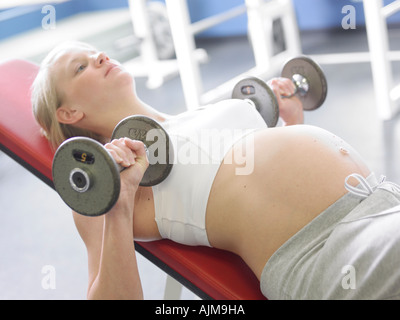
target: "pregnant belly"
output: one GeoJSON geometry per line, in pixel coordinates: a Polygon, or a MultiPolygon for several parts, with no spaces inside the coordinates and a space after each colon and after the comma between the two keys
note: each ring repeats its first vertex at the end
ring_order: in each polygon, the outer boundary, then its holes
{"type": "Polygon", "coordinates": [[[367,177],[370,172],[359,154],[348,144],[332,133],[316,127],[301,125],[269,129],[256,132],[252,141],[247,137],[246,148],[239,141],[226,156],[229,159],[239,159],[234,153],[241,153],[241,163],[223,161],[213,185],[208,203],[206,220],[209,241],[214,246],[236,252],[246,261],[257,275],[269,257],[287,240],[325,209],[346,193],[343,180],[351,173],[359,173],[367,177]],[[247,174],[238,174],[238,169],[246,168],[247,174]]]}

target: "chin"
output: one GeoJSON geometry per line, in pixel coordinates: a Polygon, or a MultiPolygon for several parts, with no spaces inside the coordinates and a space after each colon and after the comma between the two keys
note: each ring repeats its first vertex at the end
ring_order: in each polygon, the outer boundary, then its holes
{"type": "Polygon", "coordinates": [[[115,84],[117,88],[117,89],[121,89],[125,90],[127,89],[131,91],[135,91],[136,88],[135,81],[131,74],[126,71],[123,70],[123,71],[119,73],[115,79],[114,85],[115,84]]]}

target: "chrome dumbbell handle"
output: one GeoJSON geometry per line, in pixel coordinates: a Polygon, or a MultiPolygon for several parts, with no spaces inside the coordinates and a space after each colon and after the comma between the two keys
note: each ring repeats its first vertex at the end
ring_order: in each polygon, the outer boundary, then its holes
{"type": "Polygon", "coordinates": [[[281,95],[281,98],[291,98],[297,94],[298,95],[302,97],[306,95],[308,92],[310,87],[307,78],[299,74],[294,74],[291,79],[295,86],[295,92],[290,95],[281,95]]]}

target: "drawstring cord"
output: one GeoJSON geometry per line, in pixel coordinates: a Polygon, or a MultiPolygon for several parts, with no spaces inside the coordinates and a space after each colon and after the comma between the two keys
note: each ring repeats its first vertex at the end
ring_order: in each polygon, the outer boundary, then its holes
{"type": "Polygon", "coordinates": [[[372,187],[364,177],[358,174],[350,174],[345,180],[345,188],[350,192],[355,195],[365,198],[372,194],[377,188],[389,190],[388,191],[400,193],[400,186],[394,183],[390,182],[386,182],[386,176],[381,176],[378,184],[372,187]],[[360,184],[356,187],[349,184],[348,181],[351,177],[352,178],[356,179],[360,184]]]}

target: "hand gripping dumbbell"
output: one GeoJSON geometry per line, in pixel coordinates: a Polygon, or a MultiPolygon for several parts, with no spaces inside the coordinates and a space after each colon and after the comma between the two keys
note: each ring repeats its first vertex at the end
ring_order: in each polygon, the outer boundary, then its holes
{"type": "MultiPolygon", "coordinates": [[[[56,190],[67,205],[73,210],[81,214],[89,216],[97,216],[108,212],[118,200],[120,192],[120,172],[125,169],[115,162],[112,156],[98,141],[85,137],[74,137],[61,144],[55,154],[52,167],[53,180],[56,190]]],[[[153,186],[165,180],[172,169],[173,157],[172,145],[168,134],[156,121],[144,116],[132,116],[121,121],[114,130],[111,140],[126,137],[144,142],[149,165],[140,183],[141,186],[153,186]]]]}
{"type": "MultiPolygon", "coordinates": [[[[309,58],[304,56],[299,56],[288,61],[284,66],[281,72],[281,77],[287,78],[292,80],[295,86],[295,93],[289,96],[280,96],[283,98],[290,98],[295,95],[301,100],[304,110],[314,110],[320,107],[323,103],[327,95],[327,83],[326,78],[321,68],[316,62],[309,58]]],[[[237,99],[249,99],[254,102],[257,109],[269,127],[273,127],[277,124],[279,117],[279,108],[277,100],[273,91],[264,81],[256,77],[248,77],[238,82],[235,86],[232,93],[232,98],[237,99]]]]}

